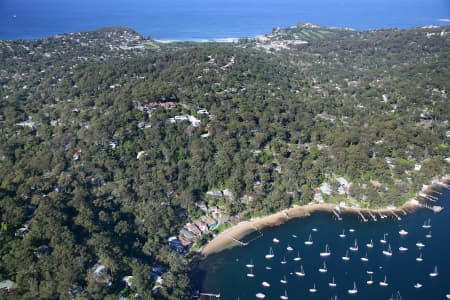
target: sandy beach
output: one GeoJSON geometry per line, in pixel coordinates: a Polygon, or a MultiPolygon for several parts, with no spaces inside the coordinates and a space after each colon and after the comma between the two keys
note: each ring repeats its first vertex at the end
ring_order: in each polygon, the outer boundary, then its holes
{"type": "MultiPolygon", "coordinates": [[[[332,213],[347,214],[347,213],[358,214],[362,214],[369,219],[371,214],[376,216],[385,215],[399,216],[412,212],[422,207],[420,201],[416,198],[408,201],[400,207],[396,208],[369,209],[350,207],[340,207],[335,204],[319,203],[312,203],[302,206],[296,206],[264,217],[256,218],[247,221],[243,221],[225,230],[219,234],[201,249],[201,255],[204,257],[241,244],[237,241],[249,234],[263,228],[278,226],[294,218],[309,216],[312,212],[325,211],[332,213]]],[[[431,193],[434,187],[438,187],[439,183],[427,186],[426,192],[431,193]]],[[[445,184],[449,184],[450,178],[446,176],[439,182],[445,184]]]]}

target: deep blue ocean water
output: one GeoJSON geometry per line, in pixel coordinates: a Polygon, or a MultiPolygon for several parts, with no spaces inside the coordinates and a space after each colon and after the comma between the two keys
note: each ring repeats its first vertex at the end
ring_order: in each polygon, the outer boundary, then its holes
{"type": "Polygon", "coordinates": [[[450,191],[446,190],[437,203],[447,208],[436,214],[428,210],[422,209],[406,216],[401,215],[402,220],[387,218],[374,222],[362,222],[359,217],[346,214],[341,222],[330,213],[316,213],[309,217],[292,220],[282,226],[263,230],[263,236],[244,247],[238,247],[213,255],[203,261],[192,276],[198,281],[200,292],[221,293],[221,299],[256,299],[255,295],[260,292],[265,294],[267,299],[279,299],[286,289],[289,299],[333,299],[336,295],[340,300],[346,299],[386,300],[399,292],[403,300],[416,299],[446,299],[446,294],[450,294],[450,208],[450,191]],[[393,254],[390,258],[382,253],[388,245],[379,242],[387,232],[387,242],[391,245],[393,254]],[[342,258],[354,243],[357,238],[359,248],[357,252],[349,251],[350,261],[343,261],[342,258]],[[318,254],[324,251],[326,243],[331,248],[331,255],[325,259],[318,254]],[[253,273],[256,277],[250,278],[246,276],[251,270],[245,266],[251,261],[254,265],[253,273]],[[302,264],[307,276],[301,278],[295,274],[302,264]],[[269,247],[273,248],[275,257],[269,260],[264,257],[269,251],[269,247]],[[314,244],[310,247],[303,244],[311,233],[314,244]],[[353,287],[355,281],[358,291],[357,295],[349,295],[348,290],[353,287]],[[373,271],[373,285],[366,284],[370,277],[366,271],[373,271]],[[432,229],[425,229],[421,227],[430,218],[432,229]],[[435,277],[428,276],[437,265],[439,275],[435,277]],[[327,273],[320,273],[319,269],[326,260],[327,273]],[[337,286],[333,289],[328,285],[334,275],[337,286]],[[379,283],[386,276],[388,287],[382,287],[379,283]],[[308,291],[315,284],[318,291],[314,295],[308,291]],[[372,239],[375,246],[370,249],[365,246],[372,239]],[[299,251],[302,259],[298,262],[293,260],[299,251]],[[402,236],[398,233],[402,229],[408,231],[408,235],[402,236]],[[426,245],[420,250],[416,245],[419,241],[426,245]],[[261,285],[264,280],[271,285],[268,289],[261,285]],[[338,237],[342,230],[346,231],[346,238],[338,237]],[[422,252],[423,262],[415,261],[422,252]],[[369,261],[364,263],[361,259],[367,254],[369,261]],[[418,282],[424,286],[419,289],[413,287],[418,282]],[[408,248],[406,252],[399,251],[400,246],[408,248]],[[287,252],[288,244],[295,249],[287,252]],[[287,284],[279,282],[285,276],[287,284]],[[279,243],[274,243],[273,238],[279,239],[279,243]],[[431,238],[425,237],[431,231],[431,238]],[[281,264],[284,259],[287,264],[281,264]],[[267,265],[272,270],[266,270],[267,265]],[[349,229],[355,230],[352,234],[349,229]]]}
{"type": "Polygon", "coordinates": [[[325,26],[350,27],[357,29],[368,29],[394,27],[407,28],[429,25],[450,25],[450,0],[267,0],[79,0],[75,1],[47,0],[0,0],[0,39],[32,39],[50,36],[56,34],[90,30],[106,26],[121,25],[132,27],[140,33],[156,39],[175,40],[193,40],[242,37],[251,37],[269,32],[275,27],[284,27],[293,25],[299,22],[310,22],[325,26]]]}

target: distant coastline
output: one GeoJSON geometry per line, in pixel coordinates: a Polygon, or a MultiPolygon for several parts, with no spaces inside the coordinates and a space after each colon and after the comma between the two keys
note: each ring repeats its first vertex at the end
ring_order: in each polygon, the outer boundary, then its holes
{"type": "MultiPolygon", "coordinates": [[[[331,213],[337,210],[342,214],[357,214],[361,213],[365,215],[376,214],[381,215],[396,214],[401,215],[413,212],[418,209],[422,208],[421,203],[423,198],[417,197],[409,200],[399,207],[393,208],[388,208],[372,209],[349,207],[340,207],[335,204],[325,203],[312,203],[301,206],[295,206],[276,213],[261,217],[252,219],[248,221],[242,221],[218,234],[200,250],[200,254],[205,257],[239,245],[236,241],[241,239],[247,235],[258,230],[269,227],[279,226],[295,218],[310,216],[313,212],[323,211],[331,213]]],[[[450,182],[450,175],[445,175],[438,182],[434,182],[430,185],[423,187],[422,192],[428,195],[432,193],[437,188],[443,185],[448,185],[450,182]]]]}

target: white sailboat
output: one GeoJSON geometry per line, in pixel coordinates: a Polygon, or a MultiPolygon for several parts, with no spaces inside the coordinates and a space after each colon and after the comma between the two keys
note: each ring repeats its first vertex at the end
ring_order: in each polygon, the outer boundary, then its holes
{"type": "Polygon", "coordinates": [[[289,243],[288,246],[286,248],[287,251],[293,251],[294,250],[293,247],[289,246],[291,245],[289,243]]]}
{"type": "Polygon", "coordinates": [[[305,245],[309,245],[308,246],[313,244],[313,242],[311,234],[310,233],[308,240],[304,242],[305,245]]]}
{"type": "Polygon", "coordinates": [[[436,265],[433,270],[433,272],[429,273],[430,278],[431,277],[435,277],[438,276],[438,270],[436,265]]]}
{"type": "Polygon", "coordinates": [[[265,269],[268,270],[272,270],[272,267],[268,266],[266,266],[265,269]]]}
{"type": "Polygon", "coordinates": [[[281,264],[286,264],[287,262],[285,256],[281,262],[281,264]]]}
{"type": "Polygon", "coordinates": [[[351,260],[350,259],[350,257],[348,255],[348,251],[347,249],[345,256],[342,257],[342,260],[347,261],[351,260]]]}
{"type": "Polygon", "coordinates": [[[399,233],[401,236],[405,236],[409,234],[408,233],[406,230],[403,229],[399,231],[399,233]]]}
{"type": "Polygon", "coordinates": [[[423,243],[419,241],[419,242],[416,243],[416,245],[419,249],[423,249],[421,248],[425,247],[425,243],[424,245],[423,243]]]}
{"type": "Polygon", "coordinates": [[[373,275],[374,272],[370,270],[368,270],[365,272],[369,275],[373,275]]]}
{"type": "Polygon", "coordinates": [[[364,257],[361,257],[361,261],[366,262],[368,262],[369,259],[368,258],[367,251],[364,257]]]}
{"type": "Polygon", "coordinates": [[[247,272],[247,277],[252,278],[256,276],[253,274],[253,268],[250,268],[250,272],[248,274],[247,272]]]}
{"type": "Polygon", "coordinates": [[[433,237],[432,236],[431,231],[430,231],[424,236],[429,239],[433,237]]]}
{"type": "Polygon", "coordinates": [[[325,247],[325,252],[321,252],[320,255],[322,257],[326,257],[330,256],[331,253],[329,247],[327,243],[325,247]]]}
{"type": "Polygon", "coordinates": [[[273,238],[272,242],[273,240],[273,243],[279,243],[279,240],[277,238],[273,238]]]}
{"type": "Polygon", "coordinates": [[[250,263],[246,264],[246,267],[249,268],[253,268],[254,266],[252,259],[251,258],[250,263]]]}
{"type": "Polygon", "coordinates": [[[380,240],[380,243],[385,244],[387,243],[386,236],[387,235],[386,232],[383,236],[383,239],[380,240]]]}
{"type": "Polygon", "coordinates": [[[422,226],[422,228],[426,229],[430,229],[432,227],[431,225],[431,221],[429,218],[422,226]]]}
{"type": "Polygon", "coordinates": [[[340,239],[341,238],[345,238],[346,237],[345,230],[344,228],[341,234],[339,234],[340,239]]]}
{"type": "Polygon", "coordinates": [[[314,293],[318,292],[317,291],[315,284],[314,282],[312,289],[311,287],[309,290],[309,292],[314,293]]]}
{"type": "Polygon", "coordinates": [[[354,233],[356,231],[353,229],[349,229],[349,232],[354,233]]]}
{"type": "Polygon", "coordinates": [[[358,292],[355,281],[353,287],[353,288],[348,290],[348,293],[354,295],[352,294],[356,294],[358,292]]]}
{"type": "Polygon", "coordinates": [[[333,281],[328,283],[329,286],[334,288],[335,287],[338,285],[335,283],[335,279],[333,275],[332,280],[333,281]]]}
{"type": "Polygon", "coordinates": [[[297,256],[292,260],[296,261],[300,261],[301,259],[299,252],[298,250],[297,256]]]}
{"type": "Polygon", "coordinates": [[[400,246],[399,249],[400,252],[404,252],[408,251],[408,248],[403,246],[400,246]]]}
{"type": "Polygon", "coordinates": [[[370,279],[366,281],[367,285],[372,285],[374,283],[372,275],[370,275],[370,279]]]}
{"type": "Polygon", "coordinates": [[[350,250],[354,252],[358,251],[359,249],[356,238],[354,244],[354,245],[349,247],[350,250]]]}
{"type": "Polygon", "coordinates": [[[317,232],[319,230],[317,228],[313,228],[312,230],[313,232],[317,232]]]}
{"type": "Polygon", "coordinates": [[[373,248],[374,246],[372,238],[369,243],[366,244],[366,247],[369,248],[373,248]]]}
{"type": "Polygon", "coordinates": [[[323,265],[320,269],[319,267],[319,272],[322,273],[326,273],[327,271],[327,269],[325,261],[324,260],[323,265]]]}
{"type": "Polygon", "coordinates": [[[423,287],[423,285],[422,284],[417,282],[414,286],[414,288],[418,289],[423,287]]]}
{"type": "Polygon", "coordinates": [[[268,282],[264,281],[262,282],[262,286],[267,288],[271,286],[270,285],[268,282]]]}
{"type": "Polygon", "coordinates": [[[271,259],[274,258],[274,255],[272,247],[269,248],[269,253],[265,255],[266,260],[267,259],[271,259]]]}
{"type": "Polygon", "coordinates": [[[288,298],[287,292],[286,289],[284,295],[282,295],[281,294],[280,299],[287,300],[288,298]]]}
{"type": "Polygon", "coordinates": [[[379,282],[379,285],[383,287],[387,287],[388,286],[387,279],[386,275],[385,274],[384,280],[379,282]]]}
{"type": "Polygon", "coordinates": [[[387,250],[383,250],[382,253],[386,256],[392,256],[392,251],[391,246],[389,243],[388,248],[387,250]]]}
{"type": "Polygon", "coordinates": [[[421,262],[423,261],[422,253],[420,253],[419,257],[416,258],[416,261],[421,262]]]}
{"type": "Polygon", "coordinates": [[[303,267],[301,264],[300,271],[296,271],[295,274],[298,276],[303,277],[305,276],[305,272],[303,267]]]}
{"type": "Polygon", "coordinates": [[[280,279],[280,283],[285,284],[287,283],[286,275],[285,277],[284,275],[282,279],[280,279]]]}
{"type": "Polygon", "coordinates": [[[264,299],[266,297],[265,294],[259,292],[259,293],[256,294],[256,298],[260,299],[264,299]]]}

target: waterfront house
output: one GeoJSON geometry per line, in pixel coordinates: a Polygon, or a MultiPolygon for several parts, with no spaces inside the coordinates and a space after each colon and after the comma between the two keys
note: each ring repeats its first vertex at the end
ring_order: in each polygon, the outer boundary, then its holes
{"type": "Polygon", "coordinates": [[[0,282],[0,291],[4,291],[9,293],[15,291],[17,288],[17,284],[14,282],[10,280],[5,280],[0,282]]]}

